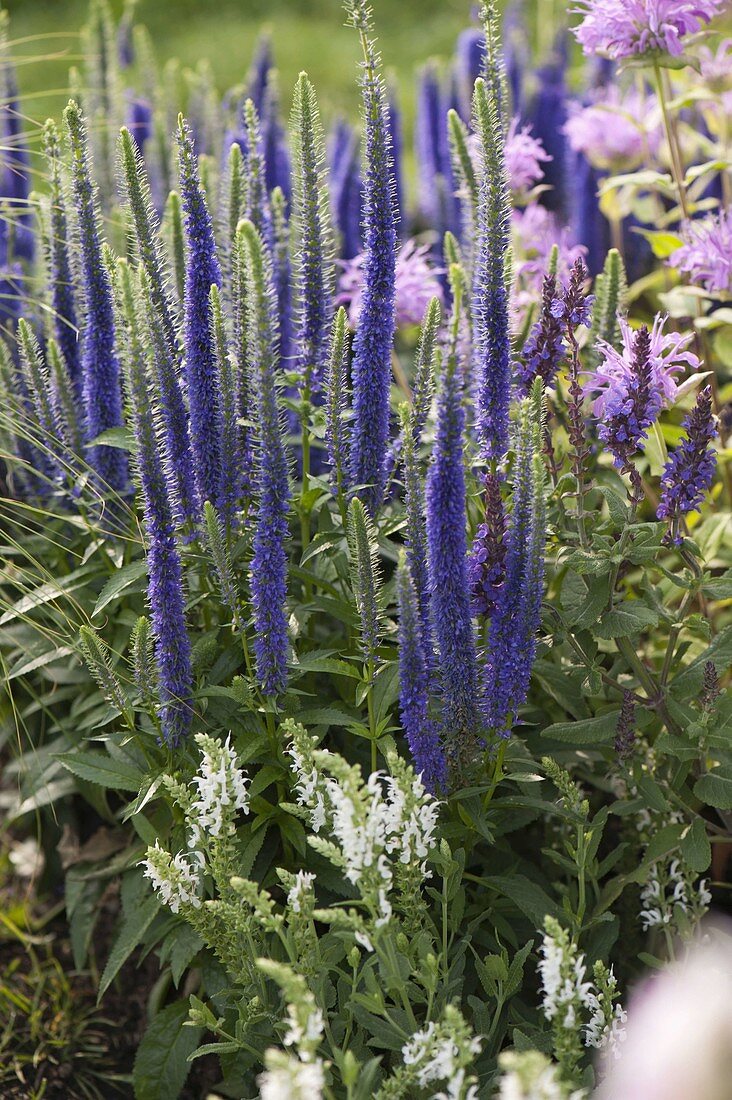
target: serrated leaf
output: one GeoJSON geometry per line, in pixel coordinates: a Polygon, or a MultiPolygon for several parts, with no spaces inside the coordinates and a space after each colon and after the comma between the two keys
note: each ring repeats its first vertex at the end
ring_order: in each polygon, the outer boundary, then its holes
{"type": "Polygon", "coordinates": [[[96,616],[108,605],[138,580],[147,576],[147,565],[145,561],[137,561],[121,568],[107,581],[99,595],[91,616],[96,616]]]}
{"type": "Polygon", "coordinates": [[[523,875],[514,875],[510,876],[492,876],[486,879],[488,885],[508,897],[529,920],[537,930],[543,927],[544,919],[547,914],[557,916],[557,906],[541,887],[523,875]]]}
{"type": "Polygon", "coordinates": [[[198,1045],[203,1028],[183,1026],[188,1018],[188,1005],[186,1001],[180,1001],[166,1007],[156,1015],[146,1032],[138,1048],[133,1067],[133,1084],[136,1100],[176,1100],[183,1088],[190,1069],[189,1058],[198,1045]]]}
{"type": "Polygon", "coordinates": [[[63,767],[79,778],[103,787],[138,792],[145,776],[134,764],[111,758],[108,754],[93,750],[59,754],[56,758],[63,767]]]}
{"type": "Polygon", "coordinates": [[[702,874],[709,868],[711,861],[711,846],[704,821],[700,818],[695,818],[681,842],[681,849],[684,860],[691,869],[698,874],[702,874]]]}
{"type": "Polygon", "coordinates": [[[639,601],[626,601],[625,603],[606,613],[597,625],[594,632],[596,637],[607,640],[620,637],[626,637],[643,632],[649,628],[658,624],[659,616],[657,612],[639,601]]]}
{"type": "Polygon", "coordinates": [[[599,744],[610,741],[615,735],[620,710],[614,710],[603,715],[571,722],[553,724],[542,731],[541,736],[576,745],[584,745],[599,744]]]}
{"type": "Polygon", "coordinates": [[[732,810],[732,766],[720,766],[698,779],[694,786],[694,795],[706,804],[722,810],[732,810]]]}
{"type": "Polygon", "coordinates": [[[106,991],[124,964],[141,940],[160,909],[160,905],[156,896],[152,895],[140,905],[132,909],[130,914],[124,916],[119,934],[112,948],[99,984],[98,1001],[102,999],[106,991]]]}

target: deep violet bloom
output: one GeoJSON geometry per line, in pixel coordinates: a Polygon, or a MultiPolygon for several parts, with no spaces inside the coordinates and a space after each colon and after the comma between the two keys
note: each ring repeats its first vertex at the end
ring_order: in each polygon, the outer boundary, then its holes
{"type": "Polygon", "coordinates": [[[362,0],[354,0],[349,9],[354,27],[360,30],[365,47],[362,82],[365,129],[365,158],[366,162],[364,220],[365,241],[364,288],[359,324],[354,338],[352,372],[353,414],[351,441],[351,482],[358,490],[370,513],[374,513],[381,501],[385,485],[385,461],[388,450],[392,344],[395,324],[395,296],[396,234],[390,142],[388,127],[385,92],[379,71],[380,61],[371,36],[370,14],[362,0]]]}
{"type": "MultiPolygon", "coordinates": [[[[581,242],[581,253],[577,250],[576,254],[582,254],[584,258],[590,275],[595,276],[602,271],[607,253],[611,246],[610,225],[600,209],[598,193],[602,176],[598,169],[594,168],[583,153],[570,151],[569,158],[570,183],[568,188],[570,193],[571,239],[576,242],[581,242]]],[[[638,235],[633,234],[634,245],[638,235]]]]}
{"type": "Polygon", "coordinates": [[[684,420],[686,435],[668,459],[661,478],[661,497],[657,512],[658,519],[676,519],[682,515],[697,509],[711,486],[716,467],[716,453],[710,445],[717,433],[715,419],[712,412],[711,389],[707,387],[699,392],[695,406],[684,420]]]}
{"type": "Polygon", "coordinates": [[[80,396],[81,380],[80,346],[77,324],[75,293],[68,243],[68,217],[61,177],[61,150],[57,128],[50,119],[44,127],[44,150],[49,162],[50,196],[49,242],[48,249],[49,285],[53,314],[54,333],[65,362],[69,377],[76,393],[80,396]]]}
{"type": "MultiPolygon", "coordinates": [[[[113,299],[110,278],[102,257],[99,226],[100,220],[97,191],[91,175],[86,129],[79,107],[71,100],[64,113],[72,159],[72,184],[77,223],[83,284],[82,289],[84,307],[82,329],[81,371],[85,418],[85,433],[88,444],[107,430],[123,426],[119,363],[116,348],[113,299]]],[[[118,493],[127,486],[127,460],[124,452],[118,448],[99,445],[90,449],[89,462],[104,482],[118,493]]]]}
{"type": "Polygon", "coordinates": [[[404,196],[403,141],[403,129],[401,112],[397,101],[395,88],[389,88],[387,107],[387,121],[390,137],[392,161],[392,175],[394,186],[394,206],[398,226],[403,226],[405,209],[404,196]]]}
{"type": "Polygon", "coordinates": [[[6,58],[2,66],[2,84],[0,106],[0,133],[2,137],[2,148],[0,152],[0,180],[2,198],[10,214],[8,221],[10,251],[13,259],[32,261],[35,253],[35,239],[33,229],[34,216],[28,200],[31,188],[31,172],[27,138],[23,129],[23,115],[20,109],[14,68],[6,58]]]}
{"type": "Polygon", "coordinates": [[[485,518],[476,531],[468,562],[474,615],[479,616],[491,615],[504,580],[506,549],[505,541],[506,529],[506,518],[501,491],[501,476],[495,472],[488,472],[485,477],[485,518]]]}
{"type": "Polygon", "coordinates": [[[253,390],[258,441],[255,487],[256,499],[256,518],[252,542],[251,589],[255,632],[254,649],[257,677],[265,696],[275,696],[286,688],[288,647],[286,606],[287,588],[287,554],[289,494],[287,459],[282,437],[277,401],[276,372],[278,361],[278,334],[276,302],[270,262],[262,239],[251,222],[244,222],[242,229],[247,265],[246,281],[249,340],[247,349],[249,373],[253,390]]]}
{"type": "Polygon", "coordinates": [[[185,602],[181,563],[176,544],[173,514],[165,475],[160,457],[151,396],[147,380],[147,361],[137,320],[138,306],[132,287],[130,270],[120,264],[119,282],[125,321],[127,386],[137,447],[136,459],[143,504],[147,542],[148,588],[161,707],[160,714],[163,737],[168,745],[175,746],[189,730],[193,713],[191,698],[192,687],[191,650],[185,619],[185,602]]]}
{"type": "Polygon", "coordinates": [[[345,120],[338,120],[332,133],[328,144],[329,187],[334,224],[338,232],[339,243],[338,254],[343,260],[350,260],[362,250],[363,244],[361,213],[363,202],[363,181],[361,172],[359,139],[351,126],[345,120]]]}
{"type": "Polygon", "coordinates": [[[698,31],[725,8],[726,0],[578,0],[578,6],[572,10],[583,17],[582,22],[572,30],[586,54],[603,53],[614,59],[659,52],[678,56],[684,51],[683,37],[698,31]]]}
{"type": "Polygon", "coordinates": [[[671,254],[668,263],[687,275],[691,281],[713,294],[732,293],[732,217],[726,208],[718,214],[686,223],[682,231],[683,245],[671,254]]]}
{"type": "Polygon", "coordinates": [[[545,163],[543,183],[550,188],[542,196],[542,205],[563,217],[569,216],[569,204],[567,192],[568,174],[567,151],[567,141],[564,130],[568,115],[568,92],[565,78],[566,64],[562,56],[557,56],[554,60],[537,71],[538,87],[527,112],[527,120],[531,127],[533,135],[541,144],[545,152],[551,159],[545,163]]]}
{"type": "Polygon", "coordinates": [[[539,316],[530,333],[522,352],[521,360],[516,364],[519,391],[522,396],[527,395],[535,378],[541,378],[545,387],[552,385],[565,350],[563,313],[559,310],[561,290],[553,273],[544,277],[542,289],[542,298],[539,316]]]}
{"type": "MultiPolygon", "coordinates": [[[[436,267],[430,262],[431,249],[429,245],[418,245],[415,240],[411,239],[404,242],[397,252],[395,274],[395,302],[397,327],[419,324],[430,301],[436,297],[442,302],[444,296],[439,276],[444,273],[442,268],[436,267]]],[[[356,329],[359,323],[363,299],[365,254],[361,253],[349,262],[342,262],[338,286],[337,304],[347,306],[350,327],[356,329]]]]}
{"type": "Polygon", "coordinates": [[[463,461],[465,413],[462,402],[462,387],[455,357],[451,356],[442,376],[437,408],[437,423],[433,455],[427,479],[426,496],[428,559],[432,620],[438,650],[442,699],[444,736],[450,759],[472,758],[479,732],[479,721],[475,640],[471,615],[471,599],[465,524],[466,496],[463,461]]]}
{"type": "Polygon", "coordinates": [[[402,561],[397,571],[397,593],[399,608],[399,640],[400,716],[415,768],[428,790],[434,793],[445,785],[447,774],[445,755],[440,743],[437,725],[429,714],[429,677],[422,645],[417,602],[413,582],[406,562],[402,561]]]}
{"type": "Polygon", "coordinates": [[[197,488],[200,499],[213,502],[217,499],[220,479],[220,417],[217,362],[212,332],[210,290],[212,285],[221,286],[221,273],[216,251],[212,222],[206,204],[189,126],[180,117],[178,130],[181,196],[187,242],[184,313],[185,370],[190,416],[190,432],[197,488]]]}
{"type": "Polygon", "coordinates": [[[539,625],[543,590],[546,520],[543,459],[540,453],[540,427],[531,400],[526,400],[523,405],[516,450],[513,481],[513,503],[507,539],[504,580],[497,597],[490,624],[484,700],[487,726],[498,737],[509,737],[520,707],[526,702],[536,647],[536,636],[539,625]]]}
{"type": "Polygon", "coordinates": [[[153,109],[149,100],[139,97],[135,97],[128,100],[127,121],[127,126],[141,152],[144,152],[145,146],[153,131],[153,109]]]}
{"type": "Polygon", "coordinates": [[[509,240],[510,206],[504,155],[503,129],[496,103],[488,98],[489,89],[480,79],[476,84],[476,117],[482,145],[482,169],[480,178],[478,212],[478,247],[473,277],[474,361],[477,378],[477,418],[481,447],[486,459],[501,459],[508,449],[510,388],[510,346],[509,301],[505,275],[505,264],[509,240]]]}
{"type": "Polygon", "coordinates": [[[462,31],[457,40],[455,56],[455,81],[457,92],[457,102],[456,107],[465,123],[471,120],[472,100],[475,81],[483,72],[485,52],[485,35],[482,29],[474,27],[462,31]]]}
{"type": "Polygon", "coordinates": [[[453,173],[448,133],[447,113],[451,104],[445,93],[435,65],[429,64],[420,72],[415,129],[415,153],[418,165],[419,209],[422,220],[436,233],[439,242],[447,230],[459,234],[460,228],[459,207],[456,195],[457,185],[453,173]]]}

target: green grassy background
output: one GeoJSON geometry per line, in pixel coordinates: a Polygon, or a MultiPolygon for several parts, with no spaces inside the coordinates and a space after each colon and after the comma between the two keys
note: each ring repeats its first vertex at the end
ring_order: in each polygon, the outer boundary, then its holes
{"type": "MultiPolygon", "coordinates": [[[[355,33],[345,26],[341,0],[139,0],[136,18],[149,28],[159,61],[177,56],[185,66],[193,66],[202,59],[209,60],[221,89],[242,81],[248,69],[254,44],[263,29],[271,30],[285,105],[289,105],[290,91],[299,72],[305,68],[315,83],[326,114],[354,112],[358,102],[356,83],[358,43],[355,33]]],[[[49,114],[57,115],[68,95],[67,71],[79,58],[78,32],[86,17],[86,0],[10,0],[5,4],[11,16],[11,33],[26,114],[38,123],[49,114]]],[[[416,66],[433,56],[449,57],[458,32],[470,23],[472,0],[374,0],[375,18],[385,66],[400,85],[408,116],[413,112],[412,75],[416,66]]],[[[119,0],[111,5],[119,12],[119,0]]],[[[554,0],[540,0],[550,6],[554,0]]]]}

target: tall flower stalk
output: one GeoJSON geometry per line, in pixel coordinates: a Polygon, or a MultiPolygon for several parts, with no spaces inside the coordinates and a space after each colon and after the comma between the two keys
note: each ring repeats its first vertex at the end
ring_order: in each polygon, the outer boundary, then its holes
{"type": "MultiPolygon", "coordinates": [[[[72,180],[83,281],[82,294],[84,306],[81,365],[86,437],[88,446],[103,432],[123,426],[119,363],[116,347],[112,290],[108,273],[103,261],[99,230],[100,216],[96,187],[92,179],[86,129],[80,109],[73,100],[63,112],[71,154],[72,180]]],[[[124,452],[116,447],[92,445],[89,451],[89,461],[102,481],[114,491],[121,492],[127,485],[127,462],[124,452]]]]}
{"type": "Polygon", "coordinates": [[[384,493],[389,429],[389,407],[392,345],[395,319],[396,223],[394,208],[391,156],[386,96],[380,72],[380,61],[372,36],[371,12],[365,0],[346,0],[346,9],[351,23],[359,33],[364,57],[362,85],[364,115],[366,172],[364,183],[364,231],[365,239],[364,286],[360,316],[355,336],[352,372],[354,418],[352,428],[351,461],[351,479],[372,512],[380,505],[384,493]]]}
{"type": "MultiPolygon", "coordinates": [[[[482,166],[479,184],[478,219],[478,242],[473,278],[474,351],[477,380],[477,422],[481,447],[486,458],[500,461],[508,449],[509,435],[509,409],[511,386],[510,357],[509,306],[505,274],[509,241],[510,201],[504,154],[504,125],[501,113],[500,76],[492,73],[490,81],[476,80],[474,100],[475,127],[481,142],[482,166]]],[[[491,55],[497,54],[496,31],[492,17],[486,20],[486,39],[492,44],[491,55]]]]}
{"type": "Polygon", "coordinates": [[[436,431],[432,462],[427,477],[426,502],[428,560],[432,621],[438,650],[443,721],[442,733],[451,766],[460,770],[474,762],[478,747],[480,722],[475,640],[471,615],[470,583],[467,563],[466,492],[463,459],[465,417],[463,402],[462,374],[457,357],[458,331],[461,308],[461,281],[456,279],[450,349],[444,368],[440,365],[436,431]]]}
{"type": "Polygon", "coordinates": [[[221,273],[217,256],[212,223],[202,188],[190,129],[181,116],[178,121],[178,139],[180,162],[180,184],[187,243],[184,315],[185,371],[190,417],[190,433],[194,457],[196,482],[200,499],[215,501],[218,496],[221,472],[220,433],[221,414],[216,355],[213,338],[210,293],[212,285],[221,286],[221,273]]]}
{"type": "Polygon", "coordinates": [[[191,653],[185,618],[185,603],[181,563],[175,539],[175,525],[158,443],[148,381],[148,363],[137,319],[139,312],[139,297],[135,289],[133,272],[124,261],[119,261],[117,269],[119,308],[123,321],[127,388],[137,446],[136,463],[143,503],[147,541],[148,587],[160,703],[161,734],[168,745],[175,746],[189,731],[193,714],[191,697],[192,691],[191,653]]]}
{"type": "Polygon", "coordinates": [[[263,242],[254,225],[247,221],[241,228],[247,260],[247,300],[249,369],[254,391],[258,439],[256,489],[256,516],[252,547],[251,586],[255,633],[254,648],[257,677],[264,694],[271,698],[284,691],[287,681],[287,660],[288,650],[286,605],[287,589],[287,556],[285,545],[288,535],[289,484],[287,459],[283,443],[277,401],[276,373],[278,362],[276,309],[270,262],[263,242]]]}
{"type": "Polygon", "coordinates": [[[51,119],[45,123],[43,135],[44,149],[48,161],[50,182],[50,210],[48,267],[55,335],[75,390],[80,393],[81,383],[80,344],[77,323],[76,291],[68,243],[68,215],[63,187],[60,143],[57,128],[51,119]]]}

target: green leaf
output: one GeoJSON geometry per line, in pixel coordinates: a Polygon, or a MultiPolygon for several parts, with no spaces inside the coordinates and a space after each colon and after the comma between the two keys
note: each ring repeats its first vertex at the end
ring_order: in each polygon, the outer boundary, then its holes
{"type": "Polygon", "coordinates": [[[659,620],[659,614],[640,601],[627,601],[618,607],[606,613],[596,627],[594,632],[597,638],[604,639],[610,639],[629,636],[640,633],[657,624],[659,620]]]}
{"type": "Polygon", "coordinates": [[[718,767],[697,780],[693,789],[695,796],[708,805],[724,810],[732,810],[732,767],[728,765],[718,767]]]}
{"type": "Polygon", "coordinates": [[[694,872],[701,874],[707,870],[711,863],[711,847],[704,821],[700,818],[695,818],[681,842],[681,849],[685,862],[694,872]]]}
{"type": "Polygon", "coordinates": [[[132,563],[119,569],[105,584],[98,598],[91,616],[96,616],[109,604],[123,593],[129,587],[143,577],[147,577],[147,565],[144,560],[132,563]]]}
{"type": "Polygon", "coordinates": [[[152,895],[140,905],[132,909],[131,913],[123,917],[120,932],[112,948],[99,984],[98,1001],[100,1001],[111,983],[117,975],[125,962],[140,942],[161,907],[156,896],[152,895]]]}
{"type": "Polygon", "coordinates": [[[134,437],[129,429],[122,427],[114,427],[106,430],[90,441],[89,446],[95,446],[102,445],[134,453],[135,449],[135,444],[134,437]]]}
{"type": "Polygon", "coordinates": [[[203,1028],[183,1026],[188,1017],[188,1005],[186,1001],[179,1001],[163,1009],[150,1024],[137,1051],[133,1069],[133,1084],[136,1100],[176,1100],[183,1088],[190,1069],[188,1059],[198,1045],[203,1032],[203,1028]]]}
{"type": "Polygon", "coordinates": [[[529,920],[537,930],[543,927],[544,919],[547,914],[557,916],[557,908],[555,904],[541,887],[523,875],[513,875],[511,876],[492,876],[485,880],[488,885],[508,897],[529,920]]]}
{"type": "Polygon", "coordinates": [[[710,598],[716,600],[732,599],[732,575],[726,575],[721,577],[711,579],[704,583],[703,588],[704,594],[710,598]]]}
{"type": "Polygon", "coordinates": [[[577,745],[588,745],[608,742],[614,737],[620,711],[614,710],[600,716],[573,722],[556,723],[544,729],[541,735],[548,738],[577,745]]]}
{"type": "Polygon", "coordinates": [[[138,792],[145,776],[137,766],[122,760],[114,759],[102,752],[90,750],[82,752],[72,752],[59,754],[56,758],[62,766],[79,778],[107,788],[138,792]]]}

